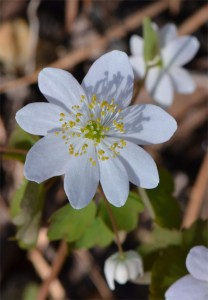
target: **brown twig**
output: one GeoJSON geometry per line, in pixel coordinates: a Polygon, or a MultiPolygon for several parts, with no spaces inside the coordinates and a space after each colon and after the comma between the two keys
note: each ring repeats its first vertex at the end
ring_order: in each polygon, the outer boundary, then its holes
{"type": "Polygon", "coordinates": [[[58,275],[64,263],[67,256],[68,251],[67,250],[67,245],[65,241],[62,241],[60,245],[56,254],[56,256],[52,265],[50,274],[46,280],[43,283],[40,288],[38,295],[37,300],[45,300],[47,297],[49,290],[51,284],[54,279],[57,278],[58,275]]]}
{"type": "Polygon", "coordinates": [[[38,42],[39,35],[38,37],[39,31],[39,21],[37,15],[37,11],[40,4],[41,0],[30,0],[27,10],[27,14],[29,22],[29,29],[30,27],[29,33],[28,50],[28,54],[29,52],[27,63],[25,67],[25,72],[28,73],[34,72],[36,65],[36,53],[38,42]]]}
{"type": "MultiPolygon", "coordinates": [[[[59,59],[49,65],[52,67],[56,67],[70,70],[79,63],[83,61],[92,57],[95,57],[101,54],[107,46],[109,42],[115,39],[123,38],[127,33],[139,27],[142,23],[144,16],[153,17],[158,14],[164,11],[168,7],[168,3],[163,0],[155,3],[148,6],[142,10],[140,9],[135,13],[125,19],[118,25],[111,28],[102,36],[97,37],[94,42],[93,47],[91,43],[82,48],[73,50],[63,58],[59,59]]],[[[39,69],[33,73],[18,79],[4,83],[0,87],[0,93],[6,92],[10,89],[14,89],[32,84],[36,82],[38,77],[39,69]]]]}
{"type": "Polygon", "coordinates": [[[102,299],[106,299],[108,300],[113,299],[113,295],[109,289],[105,281],[100,273],[100,271],[96,264],[95,265],[93,257],[88,250],[80,250],[74,252],[75,257],[85,270],[85,272],[89,273],[89,276],[92,281],[97,289],[102,299]]]}
{"type": "Polygon", "coordinates": [[[196,221],[199,216],[202,205],[203,199],[203,197],[205,193],[208,182],[208,154],[206,154],[203,161],[196,180],[191,192],[191,194],[189,202],[185,212],[182,224],[182,228],[186,228],[190,227],[193,222],[196,221]]]}
{"type": "Polygon", "coordinates": [[[178,31],[179,34],[182,35],[189,34],[194,32],[200,27],[208,21],[208,3],[201,8],[194,14],[185,21],[184,22],[180,27],[178,31]]]}
{"type": "MultiPolygon", "coordinates": [[[[51,271],[51,269],[39,250],[35,249],[32,250],[28,252],[28,257],[31,262],[33,265],[36,271],[42,280],[45,280],[49,275],[51,271]]],[[[50,287],[49,288],[49,293],[53,299],[64,299],[65,293],[64,289],[61,284],[57,279],[54,279],[50,287]]]]}
{"type": "Polygon", "coordinates": [[[77,0],[67,0],[65,3],[65,24],[66,30],[70,33],[72,29],[72,26],[75,20],[78,13],[79,3],[79,1],[77,0]]]}
{"type": "Polygon", "coordinates": [[[171,13],[177,15],[179,13],[181,5],[181,0],[166,0],[169,1],[169,8],[171,13]]]}
{"type": "Polygon", "coordinates": [[[28,151],[24,149],[20,149],[10,148],[0,146],[0,153],[3,153],[8,154],[6,153],[15,154],[21,154],[26,155],[28,151]]]}

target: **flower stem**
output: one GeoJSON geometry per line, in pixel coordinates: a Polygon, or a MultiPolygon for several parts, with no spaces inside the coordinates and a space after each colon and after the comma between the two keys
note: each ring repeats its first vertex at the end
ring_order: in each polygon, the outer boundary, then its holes
{"type": "Polygon", "coordinates": [[[116,239],[116,243],[119,251],[120,257],[123,257],[124,255],[122,245],[120,240],[118,231],[118,227],[116,223],[116,221],[113,214],[111,207],[105,196],[103,195],[104,200],[108,211],[109,216],[111,220],[113,230],[115,234],[116,239]]]}
{"type": "Polygon", "coordinates": [[[149,213],[152,220],[155,220],[155,213],[149,198],[147,193],[145,189],[139,187],[138,190],[139,193],[143,203],[144,203],[145,206],[149,213]]]}

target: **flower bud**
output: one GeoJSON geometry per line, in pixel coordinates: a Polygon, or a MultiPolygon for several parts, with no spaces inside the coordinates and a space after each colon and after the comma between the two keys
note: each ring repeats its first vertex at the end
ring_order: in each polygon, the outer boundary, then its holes
{"type": "Polygon", "coordinates": [[[125,251],[123,255],[116,253],[111,256],[105,261],[104,270],[105,276],[109,286],[111,290],[115,290],[115,286],[114,281],[116,281],[120,284],[124,284],[129,280],[135,280],[138,276],[142,276],[143,274],[143,266],[141,258],[138,254],[137,252],[131,250],[126,252],[125,251]]]}

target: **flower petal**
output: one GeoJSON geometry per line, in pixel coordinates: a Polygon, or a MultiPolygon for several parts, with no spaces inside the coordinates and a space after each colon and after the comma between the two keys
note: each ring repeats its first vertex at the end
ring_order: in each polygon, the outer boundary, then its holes
{"type": "Polygon", "coordinates": [[[177,27],[173,24],[167,24],[160,29],[158,33],[159,37],[159,41],[160,45],[161,48],[165,47],[165,46],[177,37],[177,27]]]}
{"type": "Polygon", "coordinates": [[[76,209],[80,209],[88,205],[94,196],[97,189],[98,184],[99,180],[99,169],[98,165],[97,158],[93,144],[88,142],[88,148],[87,153],[81,156],[76,156],[78,157],[71,156],[67,168],[64,180],[64,189],[66,193],[70,203],[72,207],[76,209]],[[93,166],[89,159],[92,158],[95,163],[93,166]]]}
{"type": "Polygon", "coordinates": [[[104,273],[109,287],[112,291],[113,290],[115,289],[115,285],[114,281],[116,265],[117,265],[117,259],[116,261],[117,255],[118,254],[114,254],[105,261],[104,269],[104,273]]]}
{"type": "MultiPolygon", "coordinates": [[[[117,207],[120,207],[124,205],[127,199],[129,191],[129,182],[128,175],[124,167],[120,161],[117,157],[113,158],[109,158],[108,160],[103,161],[99,159],[100,173],[100,180],[103,190],[104,194],[105,194],[108,201],[113,205],[117,207]]],[[[107,153],[108,153],[107,146],[106,148],[103,144],[102,146],[103,150],[107,153]]]]}
{"type": "Polygon", "coordinates": [[[208,248],[203,246],[196,246],[192,248],[189,253],[186,260],[186,265],[188,270],[194,278],[195,278],[199,280],[203,280],[207,282],[207,292],[208,290],[208,248]]]}
{"type": "Polygon", "coordinates": [[[38,82],[39,88],[49,102],[56,104],[65,108],[68,112],[71,106],[79,104],[81,95],[85,95],[85,93],[80,85],[74,77],[69,73],[63,70],[55,68],[45,68],[39,73],[38,82]]]}
{"type": "Polygon", "coordinates": [[[126,262],[126,263],[128,270],[129,275],[129,279],[134,280],[139,276],[142,276],[144,272],[143,271],[143,265],[141,257],[134,251],[130,250],[125,253],[127,257],[126,262]]]}
{"type": "Polygon", "coordinates": [[[193,80],[187,71],[183,68],[177,67],[173,67],[170,71],[170,76],[172,80],[175,90],[179,93],[191,93],[195,90],[196,86],[193,80]]]}
{"type": "Polygon", "coordinates": [[[140,79],[144,77],[146,68],[144,58],[142,56],[136,55],[137,56],[133,56],[129,57],[129,60],[132,66],[134,73],[135,77],[138,79],[140,79]]]}
{"type": "Polygon", "coordinates": [[[173,86],[171,81],[170,78],[167,73],[159,68],[155,67],[156,68],[151,68],[148,73],[147,76],[145,83],[146,88],[154,100],[163,106],[168,106],[172,104],[173,98],[174,97],[173,90],[173,86]]]}
{"type": "Polygon", "coordinates": [[[119,158],[123,164],[127,172],[129,177],[129,181],[138,186],[145,188],[154,188],[158,185],[159,181],[159,177],[156,165],[154,161],[150,155],[144,150],[140,147],[130,142],[127,142],[126,146],[122,149],[120,150],[120,154],[119,158]]]}
{"type": "Polygon", "coordinates": [[[175,39],[166,46],[162,51],[162,57],[164,61],[164,63],[167,69],[168,69],[173,65],[180,66],[184,65],[190,61],[195,55],[199,48],[199,44],[198,40],[194,37],[190,36],[182,36],[184,37],[179,37],[175,39]]]}
{"type": "Polygon", "coordinates": [[[133,79],[134,81],[133,71],[129,62],[128,56],[124,52],[118,51],[112,51],[102,56],[94,62],[84,79],[82,85],[87,94],[89,99],[95,94],[99,100],[106,100],[110,102],[114,97],[115,101],[120,106],[127,106],[130,102],[132,98],[133,88],[133,79]]]}
{"type": "Polygon", "coordinates": [[[126,263],[126,261],[122,262],[124,261],[118,261],[115,271],[115,281],[116,281],[120,284],[125,284],[128,280],[129,278],[128,273],[128,269],[126,263]]]}
{"type": "Polygon", "coordinates": [[[39,140],[30,150],[27,155],[26,159],[24,172],[25,176],[28,180],[34,181],[40,183],[49,178],[60,175],[64,174],[66,169],[66,165],[69,159],[69,156],[67,147],[64,143],[61,137],[51,133],[39,140]]]}
{"type": "Polygon", "coordinates": [[[43,135],[45,135],[50,131],[54,129],[60,128],[61,123],[60,125],[59,119],[60,117],[60,113],[66,113],[64,109],[59,106],[49,103],[32,103],[27,105],[21,109],[16,113],[16,120],[17,122],[20,126],[22,128],[26,131],[32,134],[43,135]]]}
{"type": "Polygon", "coordinates": [[[148,104],[146,105],[133,105],[126,108],[122,111],[121,115],[123,118],[124,126],[126,133],[118,135],[117,133],[113,135],[119,137],[123,139],[142,145],[151,144],[156,144],[164,142],[170,139],[173,134],[177,128],[177,124],[174,118],[161,108],[155,105],[148,104]]]}
{"type": "Polygon", "coordinates": [[[166,291],[165,295],[165,299],[168,300],[207,300],[208,298],[208,286],[207,282],[203,281],[200,281],[194,278],[190,275],[186,275],[177,281],[166,291]]]}
{"type": "Polygon", "coordinates": [[[130,50],[133,56],[139,55],[143,55],[144,40],[140,36],[134,35],[132,35],[130,39],[130,50]]]}

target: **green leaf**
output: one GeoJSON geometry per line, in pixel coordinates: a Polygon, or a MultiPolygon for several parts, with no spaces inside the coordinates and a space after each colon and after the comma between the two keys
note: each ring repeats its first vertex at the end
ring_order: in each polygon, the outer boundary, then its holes
{"type": "Polygon", "coordinates": [[[38,295],[39,290],[39,286],[37,284],[33,283],[30,283],[25,287],[22,298],[24,300],[36,300],[38,295]]]}
{"type": "Polygon", "coordinates": [[[149,242],[142,244],[139,248],[139,252],[144,256],[148,255],[153,252],[166,248],[169,246],[177,245],[181,245],[182,241],[182,232],[177,230],[171,230],[169,229],[163,228],[156,226],[153,231],[148,237],[149,242]]]}
{"type": "Polygon", "coordinates": [[[83,209],[77,210],[74,209],[68,204],[63,207],[54,213],[51,218],[48,232],[48,236],[49,240],[55,240],[64,239],[68,242],[73,242],[78,240],[86,231],[93,221],[95,217],[96,212],[96,208],[95,204],[92,200],[89,205],[83,209]]]}
{"type": "Polygon", "coordinates": [[[182,216],[179,204],[176,199],[172,196],[174,188],[174,186],[172,178],[170,174],[165,170],[161,169],[159,172],[160,180],[158,187],[154,189],[146,190],[152,205],[155,212],[156,218],[155,220],[158,225],[172,229],[173,228],[179,229],[181,224],[182,216]]]}
{"type": "Polygon", "coordinates": [[[85,233],[76,243],[75,247],[78,248],[90,248],[96,246],[105,247],[109,245],[113,240],[114,239],[114,235],[105,224],[100,217],[95,218],[85,233]]]}
{"type": "MultiPolygon", "coordinates": [[[[39,140],[39,137],[35,135],[32,135],[26,132],[17,125],[16,126],[9,139],[8,145],[10,149],[11,148],[25,150],[29,150],[34,144],[36,142],[39,140]]],[[[11,159],[19,160],[23,162],[25,161],[25,154],[8,153],[4,155],[4,158],[11,159]]]]}
{"type": "Polygon", "coordinates": [[[208,220],[198,220],[189,228],[184,230],[183,233],[183,246],[185,249],[189,249],[197,245],[203,245],[207,247],[208,247],[208,220]]]}
{"type": "Polygon", "coordinates": [[[189,251],[193,247],[197,245],[201,245],[208,246],[208,220],[204,221],[202,220],[198,220],[189,228],[184,230],[183,233],[181,230],[180,236],[174,236],[171,234],[169,238],[167,230],[165,239],[168,239],[170,243],[172,238],[174,239],[173,243],[178,244],[178,246],[169,246],[168,248],[161,250],[155,256],[155,252],[146,257],[150,260],[150,259],[154,259],[154,263],[152,269],[152,279],[150,289],[151,300],[157,300],[164,299],[164,294],[171,284],[172,284],[178,279],[188,273],[185,262],[189,251]]]}
{"type": "Polygon", "coordinates": [[[169,286],[175,282],[178,279],[187,274],[185,263],[187,253],[180,247],[173,246],[168,248],[162,253],[153,266],[152,271],[151,283],[150,288],[150,300],[160,300],[164,299],[164,295],[169,286]]]}
{"type": "Polygon", "coordinates": [[[150,19],[149,18],[145,18],[143,24],[143,29],[144,47],[144,57],[146,62],[152,61],[159,53],[159,44],[158,37],[157,33],[153,27],[150,19]]]}
{"type": "MultiPolygon", "coordinates": [[[[135,229],[138,223],[138,214],[144,210],[144,206],[140,199],[140,198],[137,193],[133,192],[130,192],[127,201],[125,205],[119,208],[116,207],[112,205],[110,205],[112,210],[113,215],[115,219],[119,230],[131,231],[131,230],[135,229]]],[[[109,227],[110,228],[112,228],[111,222],[106,205],[103,200],[100,202],[99,211],[99,215],[109,227]]]]}
{"type": "Polygon", "coordinates": [[[24,178],[22,185],[12,198],[10,210],[12,221],[17,227],[17,232],[15,236],[21,248],[27,249],[33,247],[36,243],[38,235],[40,222],[42,213],[44,198],[44,189],[43,185],[38,185],[37,183],[28,181],[24,178]]]}

